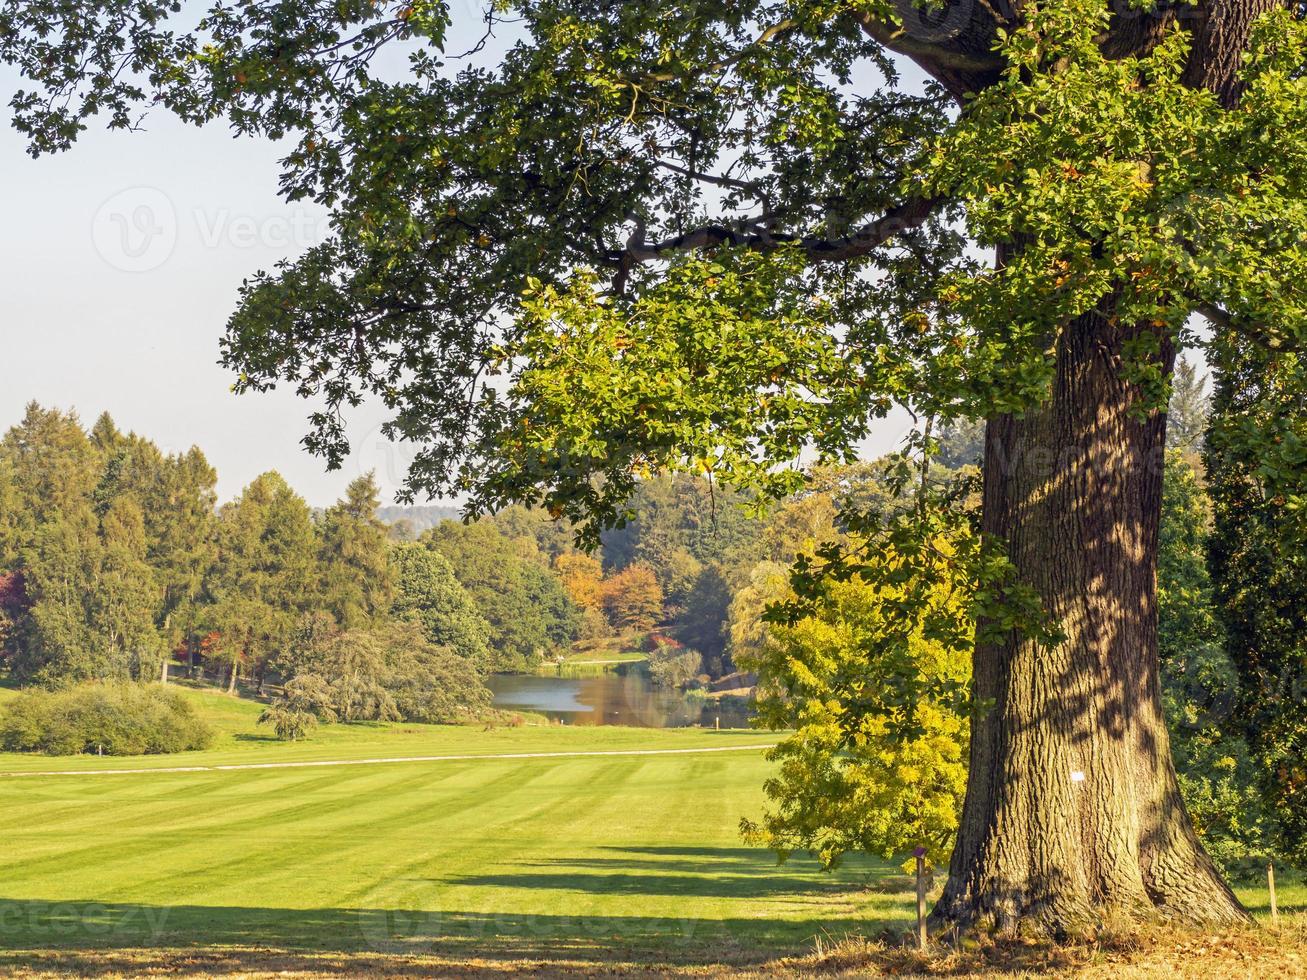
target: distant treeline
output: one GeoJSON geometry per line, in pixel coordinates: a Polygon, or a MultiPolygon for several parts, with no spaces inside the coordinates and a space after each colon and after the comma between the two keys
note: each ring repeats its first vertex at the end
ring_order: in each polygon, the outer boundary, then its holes
{"type": "Polygon", "coordinates": [[[457,507],[445,505],[383,505],[378,508],[377,517],[386,524],[399,527],[399,534],[415,538],[427,530],[447,520],[459,520],[460,512],[457,507]]]}

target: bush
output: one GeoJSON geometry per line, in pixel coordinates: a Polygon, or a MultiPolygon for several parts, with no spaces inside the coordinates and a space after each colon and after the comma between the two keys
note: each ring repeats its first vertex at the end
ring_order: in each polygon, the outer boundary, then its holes
{"type": "Polygon", "coordinates": [[[578,640],[595,640],[602,639],[612,636],[613,632],[604,613],[598,609],[592,608],[583,608],[578,626],[578,640]]]}
{"type": "Polygon", "coordinates": [[[157,684],[110,683],[92,682],[57,691],[26,691],[7,705],[0,717],[0,747],[8,751],[70,755],[84,753],[115,755],[161,754],[206,748],[211,742],[212,732],[179,692],[157,684]]]}
{"type": "Polygon", "coordinates": [[[306,646],[295,658],[294,672],[285,686],[285,693],[262,714],[259,723],[272,725],[279,739],[296,740],[309,736],[317,722],[401,721],[440,724],[461,722],[481,717],[490,706],[491,694],[482,682],[477,662],[449,646],[431,644],[421,622],[404,620],[372,628],[329,633],[306,646]]]}
{"type": "Polygon", "coordinates": [[[681,648],[677,646],[665,645],[649,655],[648,667],[654,686],[674,688],[683,688],[696,679],[702,667],[702,656],[698,651],[681,648]]]}

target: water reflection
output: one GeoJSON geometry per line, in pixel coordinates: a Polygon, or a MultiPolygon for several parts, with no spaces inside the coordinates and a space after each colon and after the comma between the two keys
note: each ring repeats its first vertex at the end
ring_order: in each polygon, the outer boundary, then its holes
{"type": "Polygon", "coordinates": [[[618,725],[661,728],[700,725],[705,727],[748,728],[749,709],[745,698],[726,698],[719,701],[688,697],[680,693],[654,687],[643,670],[631,669],[586,677],[567,677],[532,675],[494,675],[486,679],[497,707],[535,712],[566,723],[580,725],[618,725]]]}

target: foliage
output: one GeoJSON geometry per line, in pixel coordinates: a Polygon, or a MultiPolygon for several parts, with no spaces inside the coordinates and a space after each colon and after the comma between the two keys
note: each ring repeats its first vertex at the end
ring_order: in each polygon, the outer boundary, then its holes
{"type": "Polygon", "coordinates": [[[699,566],[725,560],[748,543],[758,530],[742,507],[742,497],[730,489],[693,475],[660,473],[637,482],[634,495],[626,502],[622,524],[602,533],[602,549],[605,568],[611,573],[633,564],[644,564],[654,569],[666,597],[679,604],[684,600],[684,592],[699,566]]]}
{"type": "Polygon", "coordinates": [[[287,650],[292,633],[301,615],[313,606],[313,587],[317,578],[317,544],[308,504],[274,471],[257,477],[236,500],[224,506],[219,513],[219,544],[222,556],[206,586],[212,603],[206,613],[206,623],[218,635],[208,654],[212,659],[228,664],[231,685],[242,667],[261,672],[269,662],[287,650]]]}
{"type": "Polygon", "coordinates": [[[703,657],[699,651],[683,647],[678,644],[666,644],[655,647],[648,656],[648,668],[653,685],[674,689],[682,689],[695,680],[703,668],[703,657]]]}
{"type": "MultiPolygon", "coordinates": [[[[947,692],[970,679],[970,646],[968,631],[937,632],[931,621],[968,622],[970,594],[943,584],[926,584],[911,633],[903,635],[893,603],[912,590],[919,571],[907,557],[883,549],[867,560],[864,574],[825,584],[802,618],[769,626],[762,642],[739,646],[735,655],[739,666],[758,672],[758,724],[774,730],[794,731],[769,753],[780,769],[764,786],[773,808],[759,822],[743,821],[745,838],[775,848],[783,858],[795,850],[808,849],[828,868],[852,850],[903,857],[916,846],[926,847],[931,862],[943,862],[951,849],[965,788],[969,723],[947,692]],[[915,671],[918,691],[943,692],[914,701],[910,733],[887,709],[880,688],[906,671],[915,671]]],[[[788,597],[782,578],[763,570],[753,589],[776,588],[775,602],[788,597]]],[[[947,553],[953,545],[940,539],[932,546],[947,553]]]]}
{"type": "Polygon", "coordinates": [[[345,722],[369,720],[398,720],[400,716],[395,700],[387,685],[387,653],[382,636],[373,631],[359,630],[332,632],[321,638],[310,648],[300,654],[291,683],[299,682],[297,693],[315,700],[320,718],[345,722]]]}
{"type": "Polygon", "coordinates": [[[364,627],[386,614],[390,608],[393,585],[388,557],[388,531],[377,515],[379,490],[371,473],[351,481],[344,498],[325,512],[318,527],[319,561],[322,572],[322,603],[343,629],[364,627]]]}
{"type": "Polygon", "coordinates": [[[450,723],[480,716],[490,705],[490,692],[483,686],[477,664],[454,649],[432,643],[421,620],[401,620],[371,628],[306,635],[303,647],[297,651],[285,696],[274,705],[276,711],[269,713],[268,722],[298,733],[303,713],[312,714],[320,721],[339,722],[400,720],[433,723],[450,723]]]}
{"type": "Polygon", "coordinates": [[[1167,449],[1178,449],[1191,453],[1197,453],[1202,449],[1205,431],[1208,424],[1210,401],[1206,391],[1207,376],[1199,376],[1197,365],[1182,357],[1177,364],[1172,382],[1167,419],[1167,449]]]}
{"type": "Polygon", "coordinates": [[[396,624],[383,633],[386,655],[386,675],[384,683],[393,696],[399,716],[406,721],[440,724],[458,723],[482,717],[490,708],[492,694],[482,683],[480,674],[470,669],[468,660],[449,647],[436,644],[413,624],[396,624]]]}
{"type": "Polygon", "coordinates": [[[182,695],[161,685],[120,683],[87,683],[51,692],[32,690],[23,692],[0,709],[0,747],[9,752],[42,752],[54,755],[82,754],[135,755],[179,752],[207,748],[213,734],[182,695]]]}
{"type": "Polygon", "coordinates": [[[471,524],[444,522],[423,535],[422,545],[441,553],[489,626],[493,670],[522,670],[540,662],[547,652],[570,643],[577,631],[579,612],[545,564],[521,553],[521,539],[507,539],[492,522],[482,521],[471,524]]]}
{"type": "Polygon", "coordinates": [[[602,610],[603,600],[603,570],[601,562],[590,555],[582,553],[569,553],[558,556],[554,561],[554,567],[558,574],[563,587],[574,604],[585,610],[602,610]]]}
{"type": "Polygon", "coordinates": [[[962,270],[937,294],[960,326],[958,357],[936,365],[959,372],[959,382],[936,375],[942,390],[959,391],[980,414],[1019,410],[1048,387],[1053,367],[1049,332],[1083,314],[1107,308],[1122,324],[1137,324],[1127,339],[1126,374],[1143,392],[1140,408],[1162,405],[1168,382],[1159,353],[1164,341],[1185,337],[1186,322],[1195,309],[1220,310],[1218,335],[1229,336],[1230,324],[1255,324],[1264,337],[1301,338],[1303,247],[1302,169],[1303,80],[1299,74],[1307,28],[1283,10],[1267,15],[1253,30],[1243,64],[1240,112],[1227,111],[1218,92],[1191,84],[1185,76],[1189,36],[1175,29],[1143,53],[1114,57],[1099,44],[1112,14],[1108,6],[1085,0],[1066,0],[1033,12],[1005,38],[1003,79],[979,94],[951,132],[937,144],[922,172],[932,191],[959,195],[965,200],[969,236],[982,245],[1022,242],[1020,249],[1007,248],[1000,269],[962,270]],[[1285,141],[1273,156],[1261,150],[1268,132],[1285,141]]]}
{"type": "Polygon", "coordinates": [[[1205,556],[1212,522],[1211,506],[1197,473],[1181,448],[1167,452],[1158,564],[1159,644],[1164,701],[1179,781],[1189,814],[1210,855],[1228,867],[1241,859],[1261,855],[1266,836],[1265,809],[1253,775],[1254,764],[1242,731],[1235,722],[1240,700],[1240,679],[1225,648],[1226,637],[1218,621],[1205,556]]]}
{"type": "Polygon", "coordinates": [[[16,510],[10,515],[14,563],[23,576],[25,600],[9,631],[10,664],[21,681],[51,686],[91,679],[128,679],[133,649],[144,639],[147,659],[159,646],[148,628],[153,626],[150,608],[141,606],[141,593],[150,587],[140,563],[142,515],[123,500],[103,525],[93,497],[101,463],[100,454],[74,415],[46,409],[30,403],[20,424],[9,430],[0,444],[0,455],[6,459],[16,510]],[[113,586],[100,593],[95,585],[106,572],[113,586]]]}
{"type": "Polygon", "coordinates": [[[676,631],[679,638],[685,645],[703,651],[707,670],[714,676],[728,672],[727,664],[721,660],[726,648],[726,627],[728,611],[732,600],[731,586],[721,565],[714,563],[702,567],[676,619],[676,631]]]}
{"type": "Polygon", "coordinates": [[[196,447],[178,455],[164,455],[154,444],[135,434],[121,434],[107,414],[100,416],[92,430],[92,440],[104,455],[103,470],[93,494],[94,506],[102,513],[121,499],[132,502],[141,510],[145,540],[145,558],[161,596],[154,604],[154,618],[169,648],[196,641],[201,628],[204,583],[217,557],[215,471],[196,447]]]}
{"type": "Polygon", "coordinates": [[[147,105],[199,122],[225,114],[238,132],[290,138],[282,189],[332,209],[333,238],[246,286],[224,349],[244,391],[288,382],[325,400],[307,444],[337,462],[346,451],[341,410],[373,392],[395,410],[387,433],[420,443],[410,480],[413,490],[468,489],[474,511],[525,499],[582,522],[620,523],[640,474],[668,465],[775,491],[797,486],[790,463],[812,448],[820,461],[848,459],[867,427],[896,401],[949,418],[981,416],[1037,403],[1050,381],[1052,342],[1064,325],[1110,296],[1113,316],[1138,327],[1128,369],[1156,405],[1167,387],[1158,352],[1196,310],[1213,311],[1222,337],[1237,323],[1286,342],[1301,323],[1302,247],[1302,26],[1279,10],[1256,26],[1244,58],[1241,112],[1186,76],[1188,32],[1164,29],[1145,47],[1118,40],[1108,4],[1063,0],[945,39],[905,35],[884,3],[617,6],[584,15],[567,4],[508,3],[487,15],[520,22],[502,58],[457,69],[440,57],[452,9],[439,3],[416,8],[352,7],[330,18],[217,5],[206,18],[141,0],[83,5],[76,18],[52,16],[48,0],[4,5],[3,53],[32,84],[14,103],[34,153],[66,148],[95,114],[124,127],[147,105]],[[897,89],[889,51],[906,49],[937,81],[917,96],[897,89]],[[980,245],[1025,243],[994,270],[969,259],[952,220],[980,245]],[[387,44],[410,44],[407,79],[374,69],[373,59],[387,44]],[[1275,155],[1265,152],[1266,133],[1282,137],[1275,155]],[[956,58],[982,62],[958,75],[956,58]]]}
{"type": "Polygon", "coordinates": [[[566,522],[556,519],[544,510],[515,504],[506,507],[495,513],[490,519],[503,536],[520,543],[524,557],[534,558],[548,564],[564,556],[576,554],[573,544],[574,533],[566,522]]]}
{"type": "Polygon", "coordinates": [[[272,725],[278,739],[289,741],[297,741],[308,737],[317,726],[320,719],[333,722],[337,718],[333,705],[333,693],[328,685],[322,678],[312,674],[294,677],[285,684],[283,695],[275,699],[259,716],[258,723],[272,725]]]}
{"type": "Polygon", "coordinates": [[[657,624],[663,613],[663,596],[656,574],[646,565],[632,565],[613,575],[604,583],[603,602],[609,621],[616,630],[632,629],[639,630],[647,629],[657,624]]]}
{"type": "Polygon", "coordinates": [[[427,641],[434,646],[446,647],[469,663],[475,670],[484,671],[492,661],[488,641],[490,628],[470,596],[459,582],[448,562],[439,552],[419,544],[398,544],[390,550],[390,561],[395,579],[394,615],[401,619],[413,619],[421,623],[427,641]]]}
{"type": "Polygon", "coordinates": [[[983,461],[984,452],[985,426],[984,421],[963,419],[957,419],[946,422],[937,434],[938,452],[935,460],[939,465],[952,469],[959,469],[970,466],[979,467],[983,461]]]}
{"type": "Polygon", "coordinates": [[[611,636],[613,632],[606,616],[600,609],[592,608],[582,608],[580,620],[577,629],[576,640],[596,640],[611,636]]]}
{"type": "Polygon", "coordinates": [[[1304,365],[1298,353],[1276,352],[1246,342],[1227,346],[1220,350],[1212,419],[1204,449],[1215,521],[1209,551],[1216,605],[1233,666],[1238,675],[1240,696],[1232,719],[1247,739],[1274,830],[1276,849],[1294,862],[1307,862],[1307,713],[1303,706],[1307,685],[1307,557],[1302,548],[1304,511],[1298,504],[1307,497],[1301,466],[1307,441],[1304,365]]]}

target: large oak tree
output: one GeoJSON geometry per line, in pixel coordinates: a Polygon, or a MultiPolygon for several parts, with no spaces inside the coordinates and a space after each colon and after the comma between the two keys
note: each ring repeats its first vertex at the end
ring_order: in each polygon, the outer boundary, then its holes
{"type": "Polygon", "coordinates": [[[328,406],[312,417],[308,446],[338,463],[346,449],[340,411],[371,395],[394,409],[390,435],[416,442],[413,491],[469,490],[474,511],[518,501],[542,504],[590,532],[617,521],[641,474],[676,465],[767,493],[796,488],[801,459],[849,459],[871,423],[898,402],[929,416],[987,418],[982,532],[1008,559],[994,598],[1037,597],[1056,629],[981,616],[969,789],[938,922],[1075,929],[1113,913],[1229,922],[1245,915],[1201,849],[1180,801],[1159,697],[1155,573],[1168,376],[1193,314],[1273,347],[1295,346],[1303,333],[1307,105],[1299,5],[1253,0],[1108,5],[1100,0],[948,0],[919,9],[893,0],[713,0],[617,3],[501,0],[486,17],[486,37],[469,51],[445,50],[451,3],[273,0],[196,10],[173,0],[0,0],[0,53],[31,81],[12,108],[35,153],[66,148],[93,115],[127,128],[152,104],[199,123],[222,117],[238,132],[288,139],[282,191],[330,206],[335,234],[302,257],[247,282],[223,346],[244,390],[289,383],[328,406]]]}

